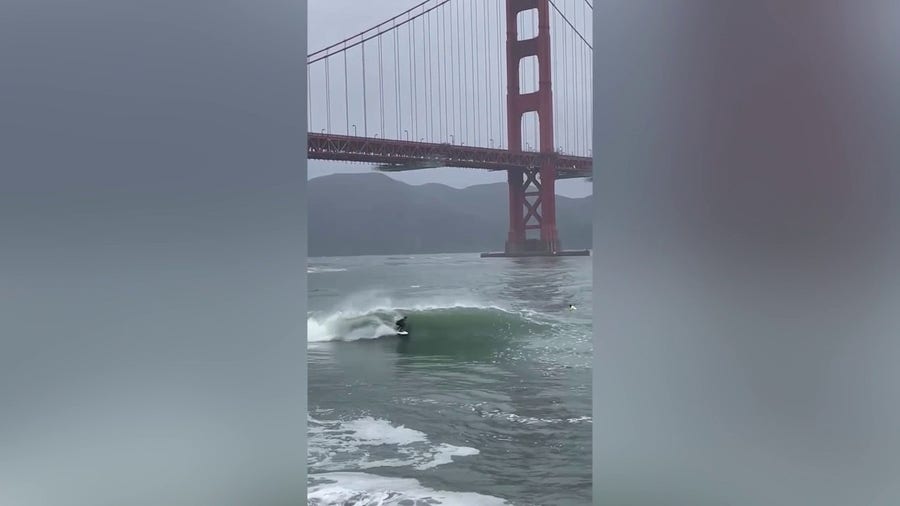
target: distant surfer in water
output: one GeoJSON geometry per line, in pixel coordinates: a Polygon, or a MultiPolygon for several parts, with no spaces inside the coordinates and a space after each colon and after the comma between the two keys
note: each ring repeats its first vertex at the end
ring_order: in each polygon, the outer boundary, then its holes
{"type": "Polygon", "coordinates": [[[395,326],[396,330],[399,332],[407,332],[406,321],[407,317],[405,316],[396,321],[395,326]]]}
{"type": "Polygon", "coordinates": [[[568,306],[568,310],[571,311],[577,310],[576,309],[576,308],[573,304],[569,304],[568,306]]]}

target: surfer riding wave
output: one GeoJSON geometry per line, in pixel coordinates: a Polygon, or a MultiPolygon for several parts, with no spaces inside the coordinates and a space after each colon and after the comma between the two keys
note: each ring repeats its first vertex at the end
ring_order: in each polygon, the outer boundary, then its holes
{"type": "Polygon", "coordinates": [[[452,341],[473,336],[500,336],[515,332],[525,334],[544,331],[543,323],[535,319],[531,313],[506,310],[492,306],[476,306],[448,305],[449,306],[399,308],[383,307],[359,311],[333,311],[329,313],[310,314],[307,319],[308,340],[311,344],[340,341],[347,342],[393,337],[413,337],[429,340],[447,340],[452,341]]]}
{"type": "Polygon", "coordinates": [[[407,318],[405,315],[395,322],[395,327],[398,332],[404,334],[408,332],[406,321],[407,318]]]}

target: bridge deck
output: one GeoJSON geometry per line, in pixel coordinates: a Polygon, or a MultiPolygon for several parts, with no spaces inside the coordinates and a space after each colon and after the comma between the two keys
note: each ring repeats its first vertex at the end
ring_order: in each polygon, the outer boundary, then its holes
{"type": "Polygon", "coordinates": [[[512,168],[538,167],[547,155],[556,162],[558,179],[590,177],[592,169],[592,159],[555,153],[547,154],[536,152],[514,152],[503,149],[474,147],[454,144],[417,142],[387,139],[318,133],[308,133],[308,158],[315,159],[371,163],[381,165],[380,171],[401,171],[437,167],[455,167],[491,170],[506,170],[512,168]]]}

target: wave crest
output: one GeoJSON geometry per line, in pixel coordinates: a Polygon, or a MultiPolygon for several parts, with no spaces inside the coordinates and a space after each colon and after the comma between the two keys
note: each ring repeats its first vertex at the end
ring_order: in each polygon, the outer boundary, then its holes
{"type": "Polygon", "coordinates": [[[472,335],[488,336],[513,335],[540,325],[526,314],[512,311],[496,306],[460,302],[447,304],[385,304],[362,310],[339,310],[331,313],[312,315],[307,318],[307,334],[309,343],[318,343],[332,341],[355,341],[396,335],[395,323],[401,316],[406,316],[410,334],[418,338],[443,338],[472,335]]]}

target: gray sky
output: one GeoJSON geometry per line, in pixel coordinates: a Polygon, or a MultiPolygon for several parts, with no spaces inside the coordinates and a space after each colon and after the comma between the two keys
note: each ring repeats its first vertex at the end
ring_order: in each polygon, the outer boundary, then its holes
{"type": "MultiPolygon", "coordinates": [[[[308,7],[309,18],[308,47],[310,52],[324,48],[401,13],[417,4],[420,0],[386,0],[377,2],[361,2],[354,0],[310,0],[308,7]]],[[[506,181],[505,173],[455,168],[439,168],[389,175],[395,179],[411,184],[440,183],[459,188],[473,185],[506,181]]],[[[591,142],[588,127],[581,127],[576,139],[574,121],[583,126],[591,121],[588,95],[590,75],[576,74],[582,89],[577,98],[574,93],[565,96],[571,101],[569,108],[573,123],[570,136],[566,136],[562,127],[558,124],[554,142],[566,152],[586,154],[591,142]]],[[[337,59],[329,69],[332,131],[342,134],[349,129],[345,118],[343,60],[337,59]]],[[[311,66],[311,85],[314,103],[311,112],[310,131],[324,130],[326,125],[323,101],[325,82],[323,61],[311,66]]],[[[362,97],[360,74],[361,53],[351,53],[348,86],[350,101],[349,122],[358,126],[353,128],[362,133],[361,103],[354,104],[354,97],[362,97]]],[[[583,0],[557,0],[556,4],[589,40],[592,36],[590,14],[585,8],[583,0]]],[[[310,160],[308,177],[313,178],[335,173],[360,173],[372,171],[371,165],[310,160]]],[[[498,142],[505,143],[505,119],[503,112],[495,109],[487,120],[481,121],[481,145],[498,142]],[[485,124],[496,130],[489,136],[485,124]]],[[[564,196],[581,197],[591,194],[592,184],[581,179],[557,181],[557,192],[564,196]]],[[[480,40],[488,40],[478,53],[501,54],[505,36],[496,37],[496,16],[484,22],[489,29],[488,37],[481,36],[480,40]]],[[[377,68],[377,46],[375,40],[367,44],[368,82],[373,83],[373,68],[377,68]]],[[[453,6],[460,15],[466,17],[473,3],[462,0],[455,0],[439,9],[449,10],[453,6]]],[[[575,79],[574,58],[580,58],[582,63],[589,62],[590,54],[583,48],[566,59],[572,64],[568,67],[575,79]]],[[[526,119],[522,128],[526,131],[523,142],[534,144],[534,123],[526,119]]],[[[497,83],[485,85],[483,93],[494,97],[498,90],[505,90],[505,86],[497,76],[497,83]]],[[[367,93],[370,115],[376,115],[372,103],[377,102],[378,92],[370,88],[367,93]]],[[[562,109],[563,92],[556,87],[554,105],[557,115],[562,109]]],[[[392,100],[393,83],[385,84],[385,101],[392,100]]],[[[499,68],[497,61],[483,61],[481,68],[499,68]]],[[[566,30],[573,37],[564,41],[570,49],[577,44],[571,31],[566,30]]],[[[522,70],[523,76],[530,76],[530,65],[524,61],[522,70]]],[[[561,53],[554,61],[554,68],[563,69],[561,53]]],[[[505,102],[505,91],[502,91],[491,103],[505,102]]],[[[461,125],[456,131],[456,143],[462,139],[464,129],[461,125]]],[[[384,40],[386,47],[392,48],[392,36],[388,34],[384,40]]],[[[378,120],[369,118],[370,128],[378,129],[378,120]]],[[[388,124],[385,131],[390,132],[397,124],[388,124]]],[[[394,68],[392,63],[384,63],[384,69],[394,68]]],[[[448,142],[449,132],[444,132],[443,142],[448,142]]],[[[522,18],[523,25],[531,22],[530,18],[522,18]]],[[[385,133],[385,137],[397,138],[396,134],[385,133]]],[[[393,105],[389,104],[385,108],[393,111],[393,105]]],[[[387,113],[389,123],[394,116],[387,113]]],[[[469,145],[478,143],[472,138],[469,145]]],[[[563,79],[554,77],[555,83],[563,79]]],[[[467,131],[475,130],[471,124],[467,131]]]]}

